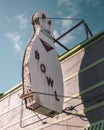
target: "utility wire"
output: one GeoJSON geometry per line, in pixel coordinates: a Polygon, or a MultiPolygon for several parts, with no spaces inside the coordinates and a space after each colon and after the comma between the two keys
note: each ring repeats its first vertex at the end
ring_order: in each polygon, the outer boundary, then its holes
{"type": "MultiPolygon", "coordinates": [[[[103,96],[103,98],[104,98],[104,93],[102,93],[98,95],[91,98],[91,99],[88,99],[84,101],[82,103],[80,103],[74,106],[67,107],[65,108],[66,110],[72,111],[72,110],[75,110],[75,108],[85,103],[87,103],[87,102],[92,102],[92,101],[95,101],[97,97],[98,98],[98,97],[102,97],[103,96]]],[[[101,99],[100,99],[101,100],[101,99]]],[[[104,99],[103,100],[104,100],[104,99]]]]}
{"type": "MultiPolygon", "coordinates": [[[[75,110],[75,108],[84,103],[79,103],[81,104],[76,104],[78,105],[74,106],[69,107],[69,111],[66,111],[64,110],[62,111],[68,115],[72,115],[76,116],[85,121],[88,121],[83,118],[86,118],[86,116],[76,113],[68,112],[72,110],[75,110]]],[[[25,127],[38,122],[41,121],[43,125],[44,124],[50,123],[45,121],[44,123],[44,120],[50,118],[48,117],[45,118],[41,118],[43,119],[37,121],[30,124],[28,124],[24,126],[21,127],[25,127]]],[[[99,95],[94,97],[89,100],[85,101],[86,102],[92,101],[93,98],[94,100],[98,97],[104,95],[103,93],[99,95]]],[[[68,107],[65,109],[68,110],[68,107]]],[[[54,124],[52,125],[56,125],[58,124],[54,124]]],[[[71,127],[70,124],[69,127],[71,127]]],[[[40,93],[43,94],[45,93],[40,93]]],[[[60,123],[59,125],[61,125],[60,123]]],[[[74,127],[73,125],[72,127],[74,127]]],[[[45,94],[46,96],[46,93],[45,94]]],[[[49,93],[49,95],[50,95],[50,94],[49,93]]],[[[52,94],[52,96],[53,96],[53,95],[52,94]]],[[[22,105],[23,105],[23,104],[22,103],[22,105]]],[[[39,116],[39,118],[40,118],[40,117],[39,116]]],[[[22,123],[21,122],[21,124],[22,124],[22,123]]],[[[66,126],[67,126],[67,125],[66,124],[66,126]]],[[[77,127],[77,126],[76,125],[76,127],[77,127]]],[[[80,127],[80,126],[79,125],[79,127],[80,127]]]]}
{"type": "MultiPolygon", "coordinates": [[[[90,99],[79,97],[78,96],[74,97],[69,96],[57,95],[57,97],[61,97],[75,99],[80,99],[85,100],[81,103],[77,104],[78,105],[67,107],[71,110],[73,110],[77,107],[85,103],[95,101],[93,100],[97,100],[95,99],[102,96],[104,96],[104,93],[102,93],[98,95],[93,97],[90,99]]],[[[26,96],[24,95],[23,97],[24,99],[27,98],[32,95],[32,93],[35,94],[33,93],[38,94],[49,96],[55,96],[55,94],[52,94],[40,92],[32,92],[31,94],[27,94],[26,96]]],[[[100,98],[100,100],[101,100],[101,99],[100,98]]]]}
{"type": "Polygon", "coordinates": [[[84,19],[74,18],[66,18],[62,17],[64,18],[60,17],[46,17],[42,18],[44,17],[38,17],[44,19],[49,19],[62,20],[79,20],[77,21],[82,20],[84,19]]]}
{"type": "Polygon", "coordinates": [[[64,110],[62,111],[68,115],[79,116],[77,117],[87,118],[85,117],[87,116],[76,113],[68,112],[64,110]]]}
{"type": "Polygon", "coordinates": [[[83,126],[77,125],[70,125],[59,123],[54,123],[46,122],[46,124],[54,125],[63,126],[69,127],[73,127],[76,128],[74,127],[79,128],[83,128],[83,126]]]}
{"type": "MultiPolygon", "coordinates": [[[[35,92],[37,91],[33,92],[29,94],[23,95],[23,98],[28,98],[26,97],[30,96],[35,93],[36,94],[44,95],[51,96],[55,96],[55,94],[44,93],[42,92],[35,92]]],[[[82,99],[82,98],[78,96],[74,97],[62,95],[57,95],[57,97],[61,97],[74,99],[82,99]]],[[[87,99],[86,98],[86,100],[87,100],[87,99]]]]}
{"type": "MultiPolygon", "coordinates": [[[[79,97],[81,95],[74,97],[62,95],[57,95],[58,96],[56,97],[61,97],[75,99],[82,99],[83,100],[84,98],[84,102],[77,105],[83,104],[85,102],[90,102],[94,100],[92,99],[98,98],[100,96],[104,96],[104,93],[102,93],[98,95],[91,98],[91,99],[79,97]]],[[[33,92],[29,94],[23,95],[23,97],[24,99],[29,97],[30,96],[35,93],[36,94],[44,95],[49,96],[56,96],[55,94],[44,93],[42,92],[35,92],[37,91],[33,92]]]]}
{"type": "Polygon", "coordinates": [[[83,126],[75,125],[67,125],[59,123],[56,123],[58,124],[54,124],[57,125],[61,126],[74,127],[79,128],[83,128],[83,126]]]}

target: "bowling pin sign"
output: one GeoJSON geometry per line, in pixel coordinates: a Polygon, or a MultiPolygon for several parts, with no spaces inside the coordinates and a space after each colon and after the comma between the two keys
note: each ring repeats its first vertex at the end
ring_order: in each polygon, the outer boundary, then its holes
{"type": "Polygon", "coordinates": [[[32,16],[32,22],[34,30],[34,34],[32,38],[26,48],[23,61],[23,69],[22,73],[23,77],[23,94],[26,95],[30,95],[25,98],[26,107],[41,114],[53,117],[57,114],[62,113],[63,103],[63,97],[59,95],[64,95],[63,88],[63,80],[61,68],[59,60],[54,46],[53,35],[54,26],[53,22],[50,17],[46,12],[42,11],[39,12],[32,16]]]}

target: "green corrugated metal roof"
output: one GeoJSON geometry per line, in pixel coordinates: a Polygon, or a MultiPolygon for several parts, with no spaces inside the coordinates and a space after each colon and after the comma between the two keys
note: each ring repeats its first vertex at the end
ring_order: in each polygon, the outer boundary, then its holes
{"type": "Polygon", "coordinates": [[[92,126],[87,126],[83,129],[86,130],[104,130],[104,120],[98,122],[96,122],[92,124],[90,125],[92,126]]]}

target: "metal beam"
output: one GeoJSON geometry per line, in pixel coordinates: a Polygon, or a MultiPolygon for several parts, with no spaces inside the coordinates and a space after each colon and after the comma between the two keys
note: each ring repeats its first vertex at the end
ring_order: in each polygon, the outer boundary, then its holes
{"type": "Polygon", "coordinates": [[[56,42],[62,47],[66,50],[69,51],[69,49],[59,42],[57,39],[53,38],[54,42],[56,42]]]}
{"type": "Polygon", "coordinates": [[[77,24],[67,31],[56,39],[57,40],[58,40],[65,36],[66,35],[70,32],[81,24],[84,23],[84,20],[83,20],[77,24]]]}

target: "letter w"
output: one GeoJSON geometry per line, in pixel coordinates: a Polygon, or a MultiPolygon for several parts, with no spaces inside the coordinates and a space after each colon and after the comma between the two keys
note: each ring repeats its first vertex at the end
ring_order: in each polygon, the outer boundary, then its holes
{"type": "Polygon", "coordinates": [[[54,80],[49,77],[47,77],[47,82],[48,86],[54,87],[53,86],[54,80]]]}

